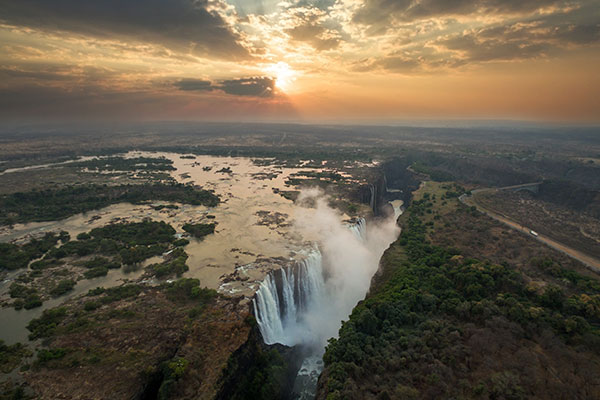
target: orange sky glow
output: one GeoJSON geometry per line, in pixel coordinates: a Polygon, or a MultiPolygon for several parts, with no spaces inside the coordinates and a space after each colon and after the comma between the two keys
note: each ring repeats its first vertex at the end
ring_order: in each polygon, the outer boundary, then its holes
{"type": "Polygon", "coordinates": [[[450,2],[442,0],[130,0],[100,0],[92,2],[73,0],[7,0],[0,3],[0,120],[197,120],[350,121],[398,121],[410,119],[510,119],[596,123],[600,120],[600,1],[583,0],[565,1],[543,0],[462,0],[450,2]]]}

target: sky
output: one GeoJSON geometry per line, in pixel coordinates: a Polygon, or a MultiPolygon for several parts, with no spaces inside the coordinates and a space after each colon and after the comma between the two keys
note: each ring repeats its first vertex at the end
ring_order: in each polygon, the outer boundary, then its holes
{"type": "Polygon", "coordinates": [[[139,121],[169,120],[343,122],[386,122],[427,119],[494,119],[600,123],[600,0],[286,0],[0,0],[0,121],[75,121],[116,120],[139,121]]]}

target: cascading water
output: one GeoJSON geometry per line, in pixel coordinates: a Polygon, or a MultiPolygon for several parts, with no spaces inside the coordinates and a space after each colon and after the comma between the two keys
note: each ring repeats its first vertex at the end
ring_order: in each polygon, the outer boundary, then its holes
{"type": "Polygon", "coordinates": [[[315,248],[309,252],[307,257],[294,266],[281,269],[267,275],[261,284],[253,301],[254,311],[261,333],[266,344],[280,343],[291,346],[305,342],[310,335],[304,323],[303,315],[311,310],[314,305],[318,304],[324,292],[325,284],[322,265],[322,256],[319,250],[315,248]]]}
{"type": "Polygon", "coordinates": [[[370,193],[370,207],[373,212],[375,212],[376,193],[376,187],[372,184],[369,185],[370,193]]]}
{"type": "Polygon", "coordinates": [[[349,227],[350,231],[359,239],[365,244],[367,240],[367,236],[366,221],[364,218],[360,218],[357,222],[349,227]]]}
{"type": "MultiPolygon", "coordinates": [[[[306,317],[312,312],[317,312],[329,301],[328,297],[335,296],[335,288],[327,284],[323,268],[323,256],[318,248],[313,248],[304,259],[295,265],[272,272],[262,282],[253,301],[255,315],[260,329],[266,344],[280,343],[290,346],[298,344],[310,345],[314,344],[318,345],[321,338],[315,336],[306,317]]],[[[348,227],[355,239],[363,244],[367,242],[366,220],[362,218],[348,227]]]]}
{"type": "Polygon", "coordinates": [[[279,343],[290,346],[301,345],[310,353],[303,362],[294,386],[294,395],[296,399],[314,398],[318,377],[322,369],[322,356],[328,339],[336,336],[342,321],[348,317],[354,306],[367,294],[371,278],[376,271],[384,251],[397,236],[399,232],[396,222],[397,215],[368,224],[363,218],[351,225],[341,223],[339,214],[330,208],[323,196],[313,195],[316,206],[296,220],[298,230],[317,238],[319,246],[310,250],[302,261],[293,266],[271,272],[261,284],[253,301],[255,315],[265,343],[270,344],[279,343]]]}

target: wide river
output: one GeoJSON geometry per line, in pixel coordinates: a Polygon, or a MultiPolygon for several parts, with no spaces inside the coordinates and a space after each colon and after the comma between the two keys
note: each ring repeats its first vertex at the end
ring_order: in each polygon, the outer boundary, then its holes
{"type": "MultiPolygon", "coordinates": [[[[314,239],[295,228],[294,220],[297,209],[293,202],[278,194],[277,190],[293,190],[284,184],[290,175],[308,168],[286,168],[257,165],[250,158],[203,156],[183,159],[181,153],[129,152],[123,157],[165,157],[171,160],[176,170],[169,172],[176,181],[198,185],[205,189],[212,189],[221,199],[221,203],[213,208],[178,204],[178,209],[155,210],[150,206],[167,203],[157,202],[148,205],[116,204],[102,209],[80,214],[58,221],[18,224],[11,228],[0,227],[0,242],[14,241],[21,242],[46,232],[67,230],[73,239],[80,233],[114,222],[136,222],[146,218],[170,223],[179,234],[183,234],[182,226],[186,223],[213,222],[218,224],[215,233],[200,240],[192,239],[185,249],[189,256],[187,263],[190,269],[184,276],[200,279],[202,285],[229,295],[242,295],[249,299],[254,293],[265,275],[274,268],[289,264],[304,257],[306,250],[314,239]]],[[[0,338],[8,343],[27,340],[26,324],[33,318],[38,317],[45,309],[56,306],[67,299],[99,286],[110,287],[129,280],[138,280],[144,269],[127,273],[122,269],[109,271],[107,276],[78,282],[74,290],[63,296],[44,302],[44,306],[31,310],[15,310],[9,307],[0,309],[0,338]]],[[[0,285],[0,296],[6,298],[9,285],[22,270],[5,275],[0,285]]],[[[329,170],[325,167],[316,171],[329,170]]],[[[156,258],[148,262],[157,262],[156,258]]]]}

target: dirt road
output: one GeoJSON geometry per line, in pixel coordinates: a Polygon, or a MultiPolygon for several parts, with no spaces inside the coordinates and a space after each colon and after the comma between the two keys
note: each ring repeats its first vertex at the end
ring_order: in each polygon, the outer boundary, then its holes
{"type": "MultiPolygon", "coordinates": [[[[459,199],[462,203],[469,206],[475,206],[477,210],[506,225],[531,237],[581,262],[597,273],[600,273],[600,260],[565,245],[547,236],[540,234],[536,236],[532,235],[530,229],[508,218],[482,206],[475,200],[473,196],[468,196],[464,194],[459,197],[459,199]]],[[[476,192],[481,192],[491,190],[498,190],[496,189],[480,189],[476,192]]]]}

